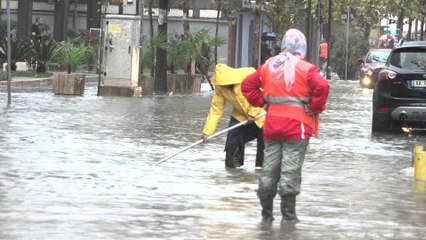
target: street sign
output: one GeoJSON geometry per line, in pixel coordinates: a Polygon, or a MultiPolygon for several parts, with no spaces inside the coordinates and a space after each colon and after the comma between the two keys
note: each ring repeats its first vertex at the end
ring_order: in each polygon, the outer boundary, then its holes
{"type": "MultiPolygon", "coordinates": [[[[351,9],[350,8],[349,15],[349,22],[351,22],[355,19],[356,15],[356,14],[355,10],[351,9]]],[[[348,11],[344,11],[344,12],[342,11],[341,15],[341,19],[343,22],[347,22],[348,16],[348,11]]]]}

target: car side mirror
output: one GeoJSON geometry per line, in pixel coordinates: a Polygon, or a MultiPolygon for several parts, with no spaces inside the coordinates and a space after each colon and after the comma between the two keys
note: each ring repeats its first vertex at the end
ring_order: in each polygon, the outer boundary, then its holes
{"type": "Polygon", "coordinates": [[[362,58],[358,60],[358,63],[362,64],[365,63],[364,59],[362,58]]]}

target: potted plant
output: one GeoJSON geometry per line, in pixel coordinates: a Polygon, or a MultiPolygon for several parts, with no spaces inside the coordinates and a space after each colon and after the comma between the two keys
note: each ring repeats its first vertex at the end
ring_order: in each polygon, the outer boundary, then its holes
{"type": "Polygon", "coordinates": [[[66,69],[68,74],[71,74],[71,72],[75,72],[77,66],[81,65],[83,64],[85,59],[86,53],[88,50],[87,46],[81,43],[76,44],[64,42],[60,42],[55,50],[54,54],[61,63],[63,63],[66,69]]]}
{"type": "Polygon", "coordinates": [[[84,62],[88,48],[83,43],[75,44],[64,42],[60,42],[55,50],[54,54],[57,59],[64,65],[66,69],[66,73],[55,73],[53,79],[53,92],[56,94],[63,94],[80,95],[84,94],[85,76],[84,74],[75,73],[77,66],[82,65],[84,62]]]}

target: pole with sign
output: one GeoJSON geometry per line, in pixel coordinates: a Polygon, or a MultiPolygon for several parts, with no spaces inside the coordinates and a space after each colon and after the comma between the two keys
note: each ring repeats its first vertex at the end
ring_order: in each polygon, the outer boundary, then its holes
{"type": "Polygon", "coordinates": [[[349,80],[347,79],[348,71],[348,63],[349,47],[349,21],[350,23],[349,18],[349,9],[347,12],[347,16],[346,23],[347,21],[346,36],[346,48],[345,65],[345,80],[349,80]]]}
{"type": "Polygon", "coordinates": [[[349,80],[347,79],[348,71],[349,53],[349,23],[353,21],[355,18],[355,11],[352,9],[348,9],[347,12],[343,12],[341,15],[341,19],[347,23],[346,36],[346,48],[345,67],[345,80],[349,80]]]}

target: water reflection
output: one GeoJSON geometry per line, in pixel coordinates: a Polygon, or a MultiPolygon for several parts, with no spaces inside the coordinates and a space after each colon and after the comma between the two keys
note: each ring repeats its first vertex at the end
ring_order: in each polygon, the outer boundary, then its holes
{"type": "MultiPolygon", "coordinates": [[[[12,106],[0,110],[0,239],[310,239],[418,239],[426,235],[426,194],[411,177],[399,172],[411,164],[411,149],[416,144],[425,143],[426,137],[421,135],[385,134],[371,135],[370,101],[372,93],[358,87],[357,82],[337,81],[331,83],[331,94],[328,109],[322,116],[320,138],[312,138],[303,174],[302,192],[298,197],[297,209],[301,222],[294,227],[280,226],[279,199],[275,200],[274,210],[276,221],[266,228],[260,224],[260,209],[256,193],[259,170],[254,168],[255,142],[247,147],[245,166],[239,169],[224,169],[224,134],[206,144],[198,145],[154,167],[153,164],[198,140],[209,109],[212,93],[208,92],[167,96],[150,96],[139,98],[96,97],[96,85],[87,85],[85,96],[55,96],[50,91],[13,93],[12,106]]],[[[227,127],[228,117],[223,118],[219,130],[227,127]]],[[[6,94],[1,92],[0,101],[6,103],[6,94]]]]}

